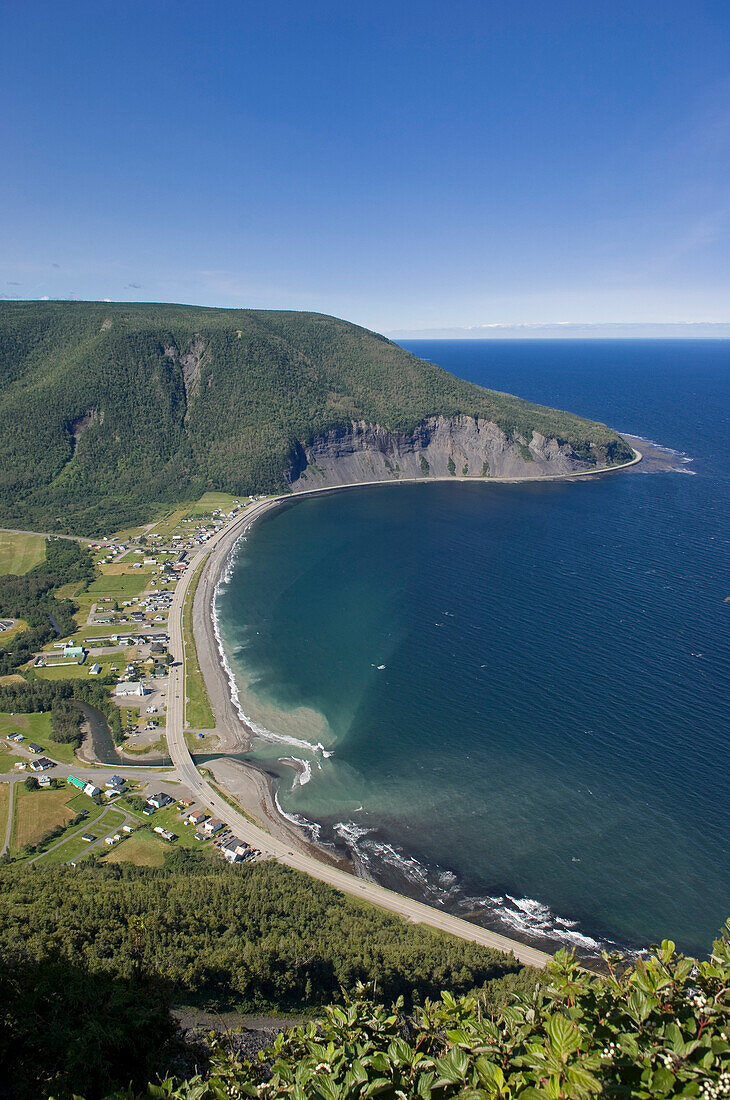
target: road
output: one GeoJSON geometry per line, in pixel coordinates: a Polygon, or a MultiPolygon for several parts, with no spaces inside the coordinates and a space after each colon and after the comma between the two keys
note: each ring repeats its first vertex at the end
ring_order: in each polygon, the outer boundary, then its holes
{"type": "Polygon", "coordinates": [[[15,534],[27,534],[34,535],[45,538],[54,538],[65,539],[71,541],[76,541],[85,544],[90,544],[95,541],[87,537],[64,534],[57,532],[42,532],[17,529],[0,528],[0,532],[5,532],[15,534]]]}
{"type": "Polygon", "coordinates": [[[185,681],[185,660],[182,615],[186,595],[197,568],[206,557],[211,557],[206,569],[216,566],[221,553],[215,554],[217,548],[225,552],[242,530],[274,505],[270,500],[251,505],[234,523],[210,540],[205,549],[194,555],[176,588],[169,618],[170,649],[175,662],[170,671],[167,701],[166,730],[170,755],[178,777],[200,803],[215,816],[225,821],[240,839],[289,867],[309,875],[356,898],[375,904],[404,918],[515,956],[524,963],[542,968],[550,960],[548,954],[372,883],[365,881],[318,860],[308,853],[296,850],[287,842],[274,837],[257,826],[220,796],[211,784],[196,768],[185,740],[184,729],[185,681]],[[224,539],[225,547],[218,547],[224,539]]]}
{"type": "Polygon", "coordinates": [[[17,780],[16,776],[11,775],[7,777],[9,784],[9,794],[8,813],[4,839],[3,845],[0,849],[0,856],[9,850],[12,831],[12,827],[14,811],[14,800],[15,788],[17,780]]]}

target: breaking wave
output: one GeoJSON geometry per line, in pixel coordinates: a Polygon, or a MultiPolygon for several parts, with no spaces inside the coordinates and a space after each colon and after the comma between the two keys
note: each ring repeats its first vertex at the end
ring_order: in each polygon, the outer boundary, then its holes
{"type": "Polygon", "coordinates": [[[241,545],[245,540],[245,533],[251,528],[249,524],[231,549],[214,590],[211,609],[211,614],[214,634],[221,664],[229,686],[230,699],[242,723],[257,737],[270,743],[287,745],[326,759],[334,756],[334,751],[326,748],[321,742],[313,743],[301,738],[274,732],[259,724],[244,711],[234,673],[227,656],[222,638],[218,608],[218,598],[221,591],[229,585],[238,561],[241,545]]]}
{"type": "Polygon", "coordinates": [[[578,922],[556,914],[544,903],[530,898],[518,898],[510,895],[475,897],[466,893],[453,872],[440,867],[428,866],[391,844],[377,838],[376,829],[350,821],[336,823],[331,831],[346,847],[360,876],[375,881],[394,875],[426,902],[497,928],[505,934],[541,944],[554,950],[558,947],[574,948],[583,955],[598,956],[604,950],[616,949],[614,941],[596,939],[580,931],[578,922]]]}
{"type": "Polygon", "coordinates": [[[310,820],[301,815],[285,811],[281,806],[278,795],[278,791],[275,791],[274,796],[275,805],[277,810],[281,816],[292,824],[306,832],[311,840],[315,842],[319,840],[321,832],[321,826],[317,823],[310,820]]]}

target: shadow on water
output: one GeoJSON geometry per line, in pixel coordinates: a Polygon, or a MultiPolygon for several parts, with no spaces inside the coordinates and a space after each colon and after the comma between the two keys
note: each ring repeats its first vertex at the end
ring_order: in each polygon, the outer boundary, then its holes
{"type": "Polygon", "coordinates": [[[92,757],[102,764],[145,767],[156,766],[171,766],[172,762],[169,756],[158,754],[145,754],[138,760],[122,754],[118,750],[115,744],[105,716],[96,708],[85,702],[77,701],[76,705],[82,712],[87,722],[89,731],[87,737],[90,742],[92,757]]]}

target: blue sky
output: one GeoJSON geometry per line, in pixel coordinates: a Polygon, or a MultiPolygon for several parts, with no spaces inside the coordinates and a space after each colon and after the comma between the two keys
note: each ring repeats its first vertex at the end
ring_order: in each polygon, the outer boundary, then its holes
{"type": "Polygon", "coordinates": [[[725,2],[533,2],[247,3],[236,0],[125,0],[118,2],[6,2],[0,20],[3,167],[0,173],[0,295],[7,297],[80,297],[321,310],[385,331],[549,322],[730,321],[730,6],[725,2]]]}

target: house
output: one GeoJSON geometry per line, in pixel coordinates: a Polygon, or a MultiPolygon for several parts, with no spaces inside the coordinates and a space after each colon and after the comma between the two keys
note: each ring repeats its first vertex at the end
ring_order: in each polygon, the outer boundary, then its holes
{"type": "Polygon", "coordinates": [[[171,842],[178,838],[175,834],[169,831],[160,826],[156,826],[153,831],[163,837],[166,841],[171,842]]]}
{"type": "Polygon", "coordinates": [[[114,844],[115,842],[114,837],[112,836],[107,836],[105,839],[105,843],[110,846],[114,844]]]}
{"type": "Polygon", "coordinates": [[[105,787],[123,788],[125,785],[125,779],[117,774],[113,774],[105,783],[105,787]]]}
{"type": "Polygon", "coordinates": [[[101,794],[101,790],[92,783],[87,781],[83,789],[84,793],[93,798],[101,794]]]}
{"type": "Polygon", "coordinates": [[[134,830],[132,826],[126,824],[122,826],[123,831],[128,834],[132,833],[134,830]]]}
{"type": "Polygon", "coordinates": [[[112,789],[108,789],[103,792],[105,798],[110,801],[120,796],[121,792],[117,789],[113,788],[112,789]]]}
{"type": "Polygon", "coordinates": [[[27,747],[31,753],[37,754],[43,752],[43,747],[33,742],[29,742],[27,747]]]}
{"type": "Polygon", "coordinates": [[[38,779],[38,786],[45,789],[50,788],[51,784],[51,778],[47,776],[43,775],[38,779]]]}
{"type": "Polygon", "coordinates": [[[97,676],[102,672],[102,667],[99,663],[94,663],[89,669],[89,676],[97,676]]]}
{"type": "Polygon", "coordinates": [[[67,775],[67,782],[71,785],[82,791],[85,789],[86,783],[84,780],[78,778],[73,775],[67,775]]]}
{"type": "Polygon", "coordinates": [[[194,811],[188,815],[187,822],[197,827],[203,824],[206,820],[206,815],[201,811],[194,811]]]}
{"type": "Polygon", "coordinates": [[[15,733],[13,734],[8,734],[6,740],[17,743],[21,743],[24,739],[24,735],[20,733],[15,733]]]}
{"type": "Polygon", "coordinates": [[[149,796],[148,801],[150,804],[158,809],[160,809],[172,803],[173,799],[163,792],[149,796]]]}
{"type": "Polygon", "coordinates": [[[44,756],[42,756],[36,760],[32,761],[30,765],[31,770],[36,771],[43,771],[51,769],[56,766],[55,762],[44,756]]]}
{"type": "Polygon", "coordinates": [[[249,850],[248,845],[246,845],[236,837],[232,837],[221,846],[222,853],[228,862],[239,862],[249,850]]]}
{"type": "Polygon", "coordinates": [[[97,839],[96,834],[86,833],[83,834],[81,839],[87,843],[91,843],[97,839]]]}
{"type": "Polygon", "coordinates": [[[211,818],[202,825],[202,830],[206,835],[211,836],[220,831],[224,825],[219,819],[211,818]]]}

